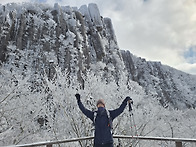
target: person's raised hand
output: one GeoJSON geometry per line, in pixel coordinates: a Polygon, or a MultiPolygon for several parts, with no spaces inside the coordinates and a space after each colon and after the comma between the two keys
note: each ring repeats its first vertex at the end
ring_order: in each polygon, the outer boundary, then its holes
{"type": "Polygon", "coordinates": [[[131,99],[128,95],[125,100],[130,103],[133,104],[133,102],[132,97],[131,99]]]}
{"type": "Polygon", "coordinates": [[[80,94],[76,93],[78,94],[75,94],[75,96],[78,102],[80,99],[80,94]]]}

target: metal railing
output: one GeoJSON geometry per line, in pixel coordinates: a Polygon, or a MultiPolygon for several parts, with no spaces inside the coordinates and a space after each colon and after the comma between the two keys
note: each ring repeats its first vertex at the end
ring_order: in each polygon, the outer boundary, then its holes
{"type": "MultiPolygon", "coordinates": [[[[158,137],[142,136],[131,136],[117,135],[113,135],[113,138],[124,139],[132,139],[143,140],[147,140],[164,141],[171,141],[175,142],[176,147],[182,147],[182,142],[192,142],[196,143],[196,139],[182,138],[178,138],[162,137],[158,137]]],[[[52,141],[40,142],[28,144],[18,145],[6,146],[9,147],[28,147],[41,146],[52,147],[52,145],[66,143],[80,141],[87,140],[91,140],[95,138],[92,136],[90,136],[88,137],[75,138],[69,139],[56,141],[52,141]]]]}

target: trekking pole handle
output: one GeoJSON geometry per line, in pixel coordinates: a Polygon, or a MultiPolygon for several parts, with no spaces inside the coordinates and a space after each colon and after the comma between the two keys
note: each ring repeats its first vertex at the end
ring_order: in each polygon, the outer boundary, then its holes
{"type": "Polygon", "coordinates": [[[132,101],[130,100],[128,101],[129,107],[129,111],[132,111],[132,109],[131,105],[132,101]]]}

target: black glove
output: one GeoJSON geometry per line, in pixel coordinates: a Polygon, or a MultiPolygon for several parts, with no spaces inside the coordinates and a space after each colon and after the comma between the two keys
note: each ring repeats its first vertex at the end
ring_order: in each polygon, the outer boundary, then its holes
{"type": "Polygon", "coordinates": [[[133,104],[133,102],[132,97],[131,99],[128,95],[125,99],[126,102],[130,101],[131,104],[133,104]]]}
{"type": "Polygon", "coordinates": [[[132,110],[132,106],[130,105],[134,103],[133,102],[132,97],[131,99],[128,95],[125,99],[126,102],[130,101],[129,102],[129,110],[131,113],[132,110]]]}
{"type": "Polygon", "coordinates": [[[76,93],[78,94],[75,94],[75,96],[78,102],[79,100],[80,102],[80,94],[76,93]]]}

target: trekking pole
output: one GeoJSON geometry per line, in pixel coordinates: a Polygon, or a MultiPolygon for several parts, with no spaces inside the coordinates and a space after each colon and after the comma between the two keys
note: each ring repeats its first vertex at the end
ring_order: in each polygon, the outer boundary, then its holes
{"type": "MultiPolygon", "coordinates": [[[[131,101],[129,99],[128,103],[130,115],[130,121],[131,135],[133,138],[134,134],[133,132],[134,132],[133,128],[132,115],[132,110],[131,101]]],[[[131,145],[132,147],[134,143],[133,139],[132,138],[131,145]]]]}
{"type": "MultiPolygon", "coordinates": [[[[138,136],[137,128],[135,123],[134,116],[132,110],[133,110],[131,104],[133,104],[132,98],[129,102],[129,106],[130,118],[131,127],[132,137],[134,133],[135,136],[138,136]]],[[[132,141],[132,145],[133,147],[135,143],[136,146],[138,144],[134,142],[136,141],[132,141]]],[[[139,144],[139,141],[138,142],[139,144]]],[[[140,147],[140,144],[139,145],[140,147]]]]}

